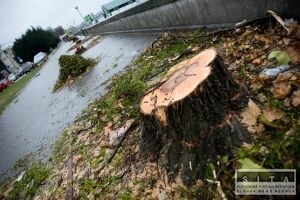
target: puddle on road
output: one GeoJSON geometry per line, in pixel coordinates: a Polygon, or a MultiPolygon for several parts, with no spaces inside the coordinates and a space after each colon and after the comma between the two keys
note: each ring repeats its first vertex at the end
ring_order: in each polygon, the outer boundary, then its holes
{"type": "Polygon", "coordinates": [[[41,70],[39,76],[34,77],[32,81],[27,85],[19,95],[14,103],[10,104],[0,117],[0,175],[6,171],[19,159],[25,155],[38,150],[41,157],[47,157],[47,153],[52,145],[64,128],[71,124],[74,120],[87,106],[89,102],[99,97],[105,93],[105,86],[103,83],[115,74],[121,71],[155,39],[155,35],[133,35],[113,35],[105,36],[100,43],[82,54],[85,57],[100,58],[100,62],[88,73],[70,87],[65,87],[56,93],[52,93],[53,87],[57,79],[59,72],[58,59],[60,55],[65,54],[72,45],[69,43],[65,43],[60,46],[44,65],[41,70]]]}

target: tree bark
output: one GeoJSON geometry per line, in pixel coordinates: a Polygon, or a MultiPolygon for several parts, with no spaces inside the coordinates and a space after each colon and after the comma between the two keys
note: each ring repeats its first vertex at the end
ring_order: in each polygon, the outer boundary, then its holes
{"type": "Polygon", "coordinates": [[[224,67],[222,60],[213,49],[209,49],[202,52],[190,60],[184,61],[173,67],[169,76],[161,85],[148,92],[144,97],[140,104],[142,127],[142,134],[141,153],[155,159],[161,159],[167,173],[169,181],[174,181],[178,176],[184,185],[191,186],[199,179],[205,180],[205,171],[209,162],[216,163],[217,156],[232,155],[235,147],[248,140],[246,129],[239,123],[234,114],[234,111],[241,108],[247,103],[247,99],[237,83],[236,84],[224,67]]]}

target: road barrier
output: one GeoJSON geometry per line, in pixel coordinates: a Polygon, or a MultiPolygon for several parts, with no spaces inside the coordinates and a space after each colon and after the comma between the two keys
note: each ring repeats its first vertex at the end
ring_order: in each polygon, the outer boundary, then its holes
{"type": "Polygon", "coordinates": [[[265,16],[267,10],[272,10],[276,12],[281,16],[299,18],[300,8],[300,4],[299,0],[150,0],[143,3],[107,19],[93,26],[86,29],[88,33],[92,35],[97,34],[101,34],[127,32],[146,32],[161,31],[179,29],[190,29],[204,27],[212,28],[217,27],[227,27],[243,20],[250,20],[264,16],[265,16]]]}

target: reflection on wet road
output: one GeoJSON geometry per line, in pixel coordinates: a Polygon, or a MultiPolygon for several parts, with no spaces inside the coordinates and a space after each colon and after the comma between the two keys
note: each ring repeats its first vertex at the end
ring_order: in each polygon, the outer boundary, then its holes
{"type": "Polygon", "coordinates": [[[42,155],[47,151],[64,128],[76,118],[88,104],[92,100],[101,96],[105,91],[105,87],[101,84],[115,74],[123,70],[138,54],[142,53],[143,49],[151,43],[155,39],[155,35],[108,35],[101,42],[94,47],[83,53],[84,57],[100,58],[100,63],[81,79],[70,87],[66,87],[56,93],[52,93],[53,87],[57,79],[59,71],[58,60],[59,56],[66,53],[71,44],[67,43],[61,45],[55,53],[51,55],[40,71],[40,75],[34,78],[23,90],[17,98],[17,101],[10,104],[0,117],[0,175],[12,166],[14,162],[23,156],[41,149],[42,155]]]}

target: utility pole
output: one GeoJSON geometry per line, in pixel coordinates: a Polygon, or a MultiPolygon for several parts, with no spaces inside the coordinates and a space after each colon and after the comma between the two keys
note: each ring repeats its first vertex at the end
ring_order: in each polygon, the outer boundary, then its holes
{"type": "Polygon", "coordinates": [[[78,6],[75,6],[75,10],[76,9],[83,20],[84,22],[84,18],[80,12],[78,6]]]}

